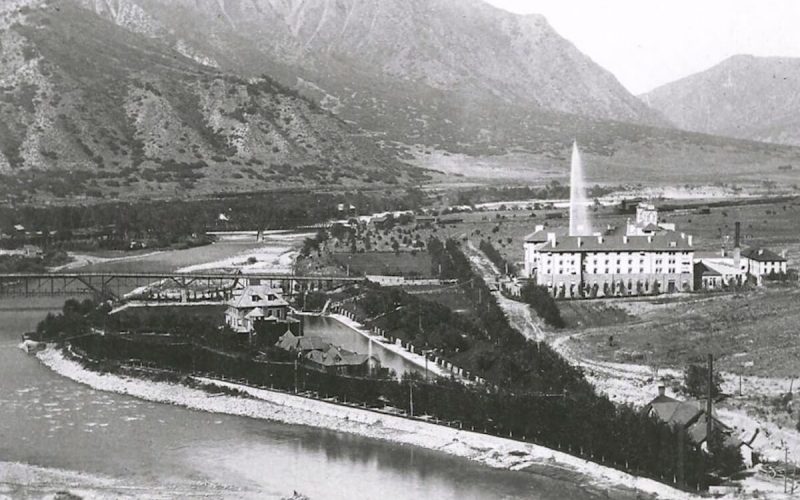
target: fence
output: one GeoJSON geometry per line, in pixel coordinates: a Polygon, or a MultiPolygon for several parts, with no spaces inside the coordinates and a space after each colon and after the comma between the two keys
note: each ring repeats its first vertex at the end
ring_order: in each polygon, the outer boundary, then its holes
{"type": "MultiPolygon", "coordinates": [[[[450,372],[453,377],[459,377],[468,381],[480,384],[487,384],[486,380],[437,356],[432,355],[429,351],[420,348],[402,339],[390,335],[384,330],[374,326],[367,331],[372,335],[380,337],[382,343],[387,343],[394,344],[401,347],[409,353],[421,355],[429,361],[437,366],[450,372]]],[[[365,321],[349,310],[344,308],[344,304],[349,302],[356,303],[353,297],[329,306],[329,311],[339,314],[353,321],[362,324],[366,330],[365,321]]]]}
{"type": "Polygon", "coordinates": [[[159,375],[204,377],[263,390],[271,390],[335,404],[456,428],[548,447],[635,475],[645,477],[688,490],[699,490],[701,483],[687,481],[688,487],[679,485],[678,474],[655,474],[630,465],[626,457],[610,456],[597,452],[590,442],[575,441],[571,432],[559,432],[558,426],[568,414],[562,404],[538,400],[539,409],[530,406],[530,402],[518,406],[509,401],[508,394],[488,389],[469,389],[461,384],[410,382],[333,375],[309,370],[293,362],[277,361],[257,361],[185,343],[148,344],[112,335],[99,336],[90,335],[73,339],[70,348],[73,354],[89,364],[102,364],[114,359],[119,365],[159,375]],[[521,408],[529,409],[522,425],[515,425],[507,416],[518,414],[521,408]],[[549,413],[555,418],[535,418],[536,412],[543,416],[549,413]],[[557,422],[556,428],[548,428],[547,421],[557,422]]]}

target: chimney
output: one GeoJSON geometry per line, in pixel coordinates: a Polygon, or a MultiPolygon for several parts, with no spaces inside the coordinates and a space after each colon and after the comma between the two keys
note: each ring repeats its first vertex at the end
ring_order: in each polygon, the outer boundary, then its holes
{"type": "Polygon", "coordinates": [[[688,235],[687,239],[688,245],[689,246],[691,247],[693,244],[693,235],[688,235]]]}
{"type": "Polygon", "coordinates": [[[658,395],[662,397],[665,396],[665,386],[662,384],[658,386],[658,395]]]}
{"type": "Polygon", "coordinates": [[[544,225],[542,224],[537,224],[535,227],[535,232],[543,231],[544,229],[544,225]]]}
{"type": "Polygon", "coordinates": [[[652,243],[653,239],[653,236],[652,235],[648,235],[647,238],[648,243],[652,243]]]}
{"type": "Polygon", "coordinates": [[[739,248],[740,246],[740,222],[736,220],[735,225],[735,233],[734,244],[734,248],[739,248]]]}
{"type": "Polygon", "coordinates": [[[740,245],[740,222],[736,220],[735,225],[734,250],[733,252],[734,268],[738,270],[740,267],[741,252],[740,245]]]}
{"type": "Polygon", "coordinates": [[[628,242],[628,237],[629,236],[625,235],[623,237],[623,244],[627,244],[628,242]]]}
{"type": "Polygon", "coordinates": [[[763,255],[764,250],[763,248],[759,248],[758,251],[758,255],[763,255]]]}
{"type": "Polygon", "coordinates": [[[597,238],[597,242],[600,244],[602,244],[604,240],[603,236],[602,235],[598,235],[597,238]]]}
{"type": "Polygon", "coordinates": [[[548,233],[547,234],[547,242],[554,246],[556,245],[556,233],[554,232],[550,232],[548,233]]]}
{"type": "Polygon", "coordinates": [[[578,236],[577,239],[577,246],[580,247],[582,246],[582,240],[580,236],[578,236]]]}

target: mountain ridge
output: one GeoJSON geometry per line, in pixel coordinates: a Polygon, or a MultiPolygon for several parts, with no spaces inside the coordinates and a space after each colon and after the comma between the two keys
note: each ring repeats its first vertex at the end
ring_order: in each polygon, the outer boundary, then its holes
{"type": "Polygon", "coordinates": [[[708,69],[664,85],[640,96],[643,100],[666,116],[677,126],[686,130],[780,144],[800,145],[800,83],[800,58],[780,57],[766,57],[741,54],[732,56],[708,69]]]}
{"type": "Polygon", "coordinates": [[[418,181],[426,177],[422,171],[404,164],[366,138],[361,130],[345,122],[266,76],[246,78],[201,65],[154,40],[139,36],[67,2],[45,2],[19,12],[8,28],[0,31],[2,48],[0,90],[0,173],[6,176],[5,192],[51,191],[65,195],[105,195],[122,196],[156,192],[180,194],[184,193],[317,185],[361,185],[418,181]]]}
{"type": "MultiPolygon", "coordinates": [[[[533,113],[564,113],[596,119],[624,121],[667,127],[668,122],[629,93],[613,75],[576,49],[573,44],[556,33],[542,15],[515,15],[479,1],[412,0],[407,2],[376,0],[328,0],[324,1],[230,0],[223,2],[204,0],[101,0],[83,0],[83,4],[108,17],[114,9],[146,12],[148,21],[136,29],[146,33],[153,23],[161,28],[157,36],[174,39],[228,70],[244,74],[267,71],[283,83],[296,88],[299,80],[311,82],[323,92],[309,94],[320,100],[329,95],[339,116],[404,143],[424,142],[456,150],[459,143],[482,142],[475,130],[466,131],[443,120],[436,127],[427,127],[424,108],[463,109],[519,108],[533,113]],[[382,122],[393,122],[391,127],[369,127],[374,115],[384,115],[382,122]],[[389,114],[405,117],[394,121],[389,114]]],[[[475,116],[471,119],[484,121],[479,128],[498,131],[492,138],[498,144],[516,132],[507,124],[475,116]]],[[[446,119],[454,123],[462,116],[449,110],[446,119]]]]}

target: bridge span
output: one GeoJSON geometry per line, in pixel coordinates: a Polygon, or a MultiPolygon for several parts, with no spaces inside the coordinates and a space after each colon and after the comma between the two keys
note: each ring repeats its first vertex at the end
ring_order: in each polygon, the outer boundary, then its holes
{"type": "Polygon", "coordinates": [[[0,274],[0,296],[72,295],[89,294],[99,298],[118,300],[135,290],[158,298],[159,294],[169,291],[177,291],[184,298],[193,294],[228,294],[234,289],[243,287],[248,284],[263,284],[282,289],[284,295],[289,296],[311,290],[327,290],[346,284],[366,281],[364,277],[334,276],[301,276],[289,274],[265,273],[237,273],[203,272],[180,273],[172,272],[67,272],[63,273],[14,273],[0,274]]]}

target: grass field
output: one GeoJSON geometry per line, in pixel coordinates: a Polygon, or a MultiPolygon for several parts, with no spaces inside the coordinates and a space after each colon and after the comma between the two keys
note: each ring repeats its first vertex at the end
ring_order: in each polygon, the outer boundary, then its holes
{"type": "MultiPolygon", "coordinates": [[[[647,360],[660,366],[682,368],[689,362],[703,363],[708,353],[713,353],[721,370],[748,375],[780,377],[800,376],[800,343],[797,330],[800,323],[800,288],[782,286],[737,293],[715,294],[695,294],[655,300],[645,299],[613,301],[615,307],[626,311],[630,317],[619,322],[587,327],[575,327],[567,333],[578,334],[574,346],[583,356],[593,359],[622,362],[647,360]],[[609,336],[613,336],[613,342],[609,343],[609,336]]],[[[562,311],[568,311],[574,307],[582,308],[586,302],[572,304],[561,302],[562,311]]]]}
{"type": "Polygon", "coordinates": [[[431,259],[427,252],[420,252],[375,252],[353,253],[334,253],[330,254],[331,259],[341,268],[349,267],[351,275],[384,275],[414,277],[431,277],[431,259]]]}

